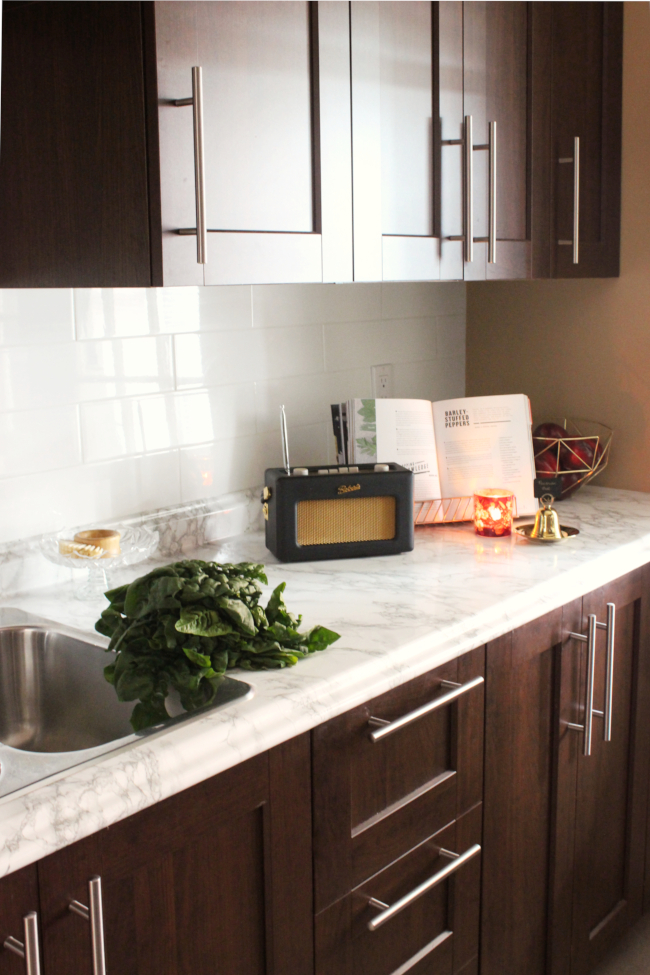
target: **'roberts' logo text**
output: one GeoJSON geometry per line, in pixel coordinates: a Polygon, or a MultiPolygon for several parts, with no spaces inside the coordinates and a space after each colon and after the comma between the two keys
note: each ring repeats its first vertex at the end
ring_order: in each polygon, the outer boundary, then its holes
{"type": "Polygon", "coordinates": [[[352,485],[340,485],[338,488],[338,495],[346,494],[351,492],[360,490],[361,486],[359,483],[352,485]]]}

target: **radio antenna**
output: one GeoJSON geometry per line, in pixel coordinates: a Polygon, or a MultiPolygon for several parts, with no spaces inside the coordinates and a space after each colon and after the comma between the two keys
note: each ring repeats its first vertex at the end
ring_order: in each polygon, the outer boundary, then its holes
{"type": "Polygon", "coordinates": [[[280,405],[280,419],[282,444],[283,462],[287,475],[291,475],[289,456],[288,435],[285,409],[284,405],[280,405]]]}

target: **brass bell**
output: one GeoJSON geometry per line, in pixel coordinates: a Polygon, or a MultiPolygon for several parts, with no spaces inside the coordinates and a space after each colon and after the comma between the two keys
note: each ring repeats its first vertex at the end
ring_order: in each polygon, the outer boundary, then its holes
{"type": "Polygon", "coordinates": [[[538,510],[535,517],[535,522],[530,535],[531,538],[543,541],[560,541],[563,537],[557,513],[552,507],[553,495],[547,494],[542,496],[541,500],[543,507],[538,510]]]}

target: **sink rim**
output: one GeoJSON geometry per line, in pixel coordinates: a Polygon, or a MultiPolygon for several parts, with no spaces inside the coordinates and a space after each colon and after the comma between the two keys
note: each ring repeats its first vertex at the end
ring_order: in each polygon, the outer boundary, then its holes
{"type": "MultiPolygon", "coordinates": [[[[255,693],[255,687],[249,682],[226,674],[223,681],[244,686],[245,690],[236,698],[206,705],[196,711],[184,712],[154,726],[109,741],[99,745],[70,751],[52,752],[31,751],[14,747],[0,742],[0,803],[12,799],[37,784],[41,785],[61,777],[63,773],[85,766],[91,765],[114,753],[137,746],[156,736],[163,736],[183,725],[201,720],[211,713],[251,699],[255,693]],[[48,770],[38,770],[38,764],[48,766],[48,770]],[[14,785],[7,784],[13,779],[21,780],[14,785]],[[29,766],[33,766],[33,772],[29,773],[29,766]]],[[[26,628],[48,630],[105,651],[110,643],[107,638],[11,607],[0,607],[0,632],[9,629],[14,630],[26,628]]]]}
{"type": "MultiPolygon", "coordinates": [[[[94,752],[98,749],[105,749],[148,737],[215,710],[219,710],[236,701],[242,701],[251,697],[254,691],[250,683],[226,674],[220,687],[233,685],[241,685],[247,689],[231,700],[221,702],[215,701],[205,705],[198,709],[171,716],[164,721],[137,732],[132,731],[126,735],[112,739],[99,745],[78,749],[45,752],[37,750],[17,748],[0,740],[0,747],[20,754],[37,755],[70,755],[94,752]]],[[[34,630],[66,636],[86,645],[115,655],[113,651],[108,651],[109,640],[98,634],[99,640],[93,642],[79,631],[75,631],[71,628],[63,628],[54,623],[48,626],[41,623],[24,623],[12,625],[0,625],[0,635],[6,631],[34,630]]]]}

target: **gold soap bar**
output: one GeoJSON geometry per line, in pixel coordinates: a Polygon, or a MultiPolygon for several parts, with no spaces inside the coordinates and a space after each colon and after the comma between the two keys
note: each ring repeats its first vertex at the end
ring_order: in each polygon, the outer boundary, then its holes
{"type": "Polygon", "coordinates": [[[104,557],[104,551],[100,546],[87,544],[70,540],[59,540],[59,553],[73,558],[81,558],[85,559],[92,558],[100,558],[104,557]]]}
{"type": "Polygon", "coordinates": [[[74,542],[99,548],[103,551],[101,558],[115,557],[120,554],[120,533],[114,530],[98,529],[94,529],[76,533],[74,537],[74,542]]]}

